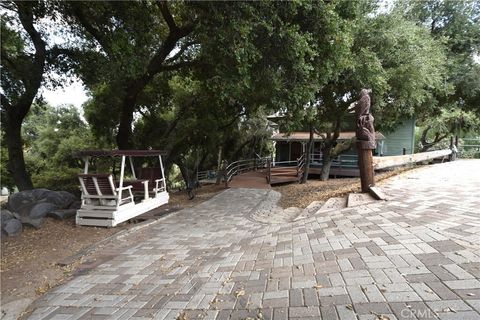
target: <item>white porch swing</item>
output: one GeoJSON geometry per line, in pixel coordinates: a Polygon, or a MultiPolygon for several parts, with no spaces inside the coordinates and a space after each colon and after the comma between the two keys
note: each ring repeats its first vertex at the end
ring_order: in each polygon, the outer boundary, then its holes
{"type": "Polygon", "coordinates": [[[76,220],[76,225],[113,227],[123,222],[168,203],[169,197],[167,190],[162,159],[163,151],[155,150],[115,150],[111,151],[97,150],[86,150],[78,153],[85,163],[83,174],[78,174],[82,195],[82,201],[81,208],[77,211],[76,220]],[[120,174],[118,183],[112,173],[89,173],[90,161],[94,158],[101,158],[103,157],[115,159],[117,157],[121,159],[120,174]],[[159,167],[143,167],[135,169],[133,157],[158,158],[159,167]],[[124,179],[127,166],[127,157],[131,173],[131,180],[124,179]]]}

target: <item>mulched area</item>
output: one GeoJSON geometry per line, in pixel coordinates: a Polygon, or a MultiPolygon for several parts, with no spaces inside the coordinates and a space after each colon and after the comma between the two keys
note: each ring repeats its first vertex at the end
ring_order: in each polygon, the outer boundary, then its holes
{"type": "MultiPolygon", "coordinates": [[[[339,178],[337,179],[331,179],[324,181],[309,179],[307,183],[303,184],[289,184],[274,186],[273,190],[280,192],[282,195],[278,205],[283,208],[294,207],[306,208],[311,203],[314,201],[325,201],[332,197],[341,197],[353,192],[360,192],[360,178],[339,178]]],[[[407,168],[400,168],[376,174],[375,181],[379,182],[390,177],[412,169],[412,167],[407,168]]]]}
{"type": "Polygon", "coordinates": [[[67,267],[62,268],[56,265],[58,261],[76,253],[83,249],[128,227],[127,225],[109,229],[105,228],[75,226],[75,219],[70,219],[62,221],[47,218],[41,228],[37,229],[25,227],[21,235],[17,237],[6,237],[1,240],[1,282],[2,302],[6,303],[21,298],[30,298],[36,294],[42,294],[49,288],[60,282],[71,273],[71,268],[67,267]]]}

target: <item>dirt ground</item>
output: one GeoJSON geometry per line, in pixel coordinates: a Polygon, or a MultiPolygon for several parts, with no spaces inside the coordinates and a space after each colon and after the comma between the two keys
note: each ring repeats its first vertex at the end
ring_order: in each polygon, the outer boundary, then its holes
{"type": "MultiPolygon", "coordinates": [[[[352,192],[360,192],[360,178],[340,178],[338,179],[330,179],[326,181],[322,181],[311,179],[305,184],[287,184],[273,187],[273,189],[281,193],[282,195],[279,205],[283,208],[294,207],[306,208],[312,201],[325,201],[332,197],[340,197],[352,192]]],[[[383,172],[375,175],[375,181],[379,182],[390,177],[412,169],[413,168],[399,168],[394,170],[383,172]]]]}
{"type": "MultiPolygon", "coordinates": [[[[1,237],[1,266],[0,270],[1,282],[1,303],[4,304],[24,298],[33,299],[44,293],[50,288],[60,284],[74,272],[80,263],[82,254],[94,249],[102,240],[106,240],[118,233],[136,226],[136,223],[124,223],[114,228],[76,226],[74,218],[61,221],[50,218],[46,218],[43,226],[37,230],[33,228],[25,227],[21,235],[17,237],[1,237]],[[76,256],[80,259],[71,259],[76,256]]],[[[193,200],[189,200],[185,191],[170,193],[170,199],[169,204],[137,218],[137,222],[157,218],[166,213],[194,206],[212,197],[224,189],[224,186],[209,185],[201,187],[193,200]]]]}

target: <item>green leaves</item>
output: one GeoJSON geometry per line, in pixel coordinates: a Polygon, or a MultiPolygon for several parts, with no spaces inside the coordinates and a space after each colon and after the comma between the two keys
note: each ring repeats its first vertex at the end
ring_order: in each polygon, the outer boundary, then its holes
{"type": "MultiPolygon", "coordinates": [[[[427,79],[431,81],[427,89],[430,96],[423,105],[429,106],[418,113],[419,124],[423,129],[422,140],[430,139],[437,140],[432,138],[449,134],[463,134],[470,130],[479,130],[474,124],[480,116],[480,66],[474,60],[480,49],[480,7],[477,1],[472,0],[458,1],[449,0],[437,1],[414,1],[406,0],[400,2],[396,9],[413,22],[423,27],[425,31],[430,33],[437,43],[442,43],[442,51],[446,58],[445,71],[441,86],[435,86],[436,77],[431,76],[427,79]]],[[[437,60],[440,54],[433,52],[427,61],[420,61],[424,64],[418,68],[427,68],[437,60]]]]}

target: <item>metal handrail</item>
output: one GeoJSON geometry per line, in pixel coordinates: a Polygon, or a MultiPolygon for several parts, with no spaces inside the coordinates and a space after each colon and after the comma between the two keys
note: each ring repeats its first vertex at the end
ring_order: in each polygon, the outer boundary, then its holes
{"type": "Polygon", "coordinates": [[[244,159],[233,162],[226,167],[225,172],[226,172],[225,177],[225,182],[228,186],[228,182],[233,178],[233,176],[241,173],[266,167],[269,158],[263,158],[244,159]]]}
{"type": "Polygon", "coordinates": [[[296,160],[291,160],[293,161],[275,161],[274,166],[276,166],[278,164],[292,164],[293,167],[294,163],[296,166],[297,162],[296,160]]]}
{"type": "Polygon", "coordinates": [[[216,179],[218,174],[219,173],[215,170],[207,170],[203,171],[198,171],[197,174],[197,181],[205,180],[209,180],[216,179]]]}

